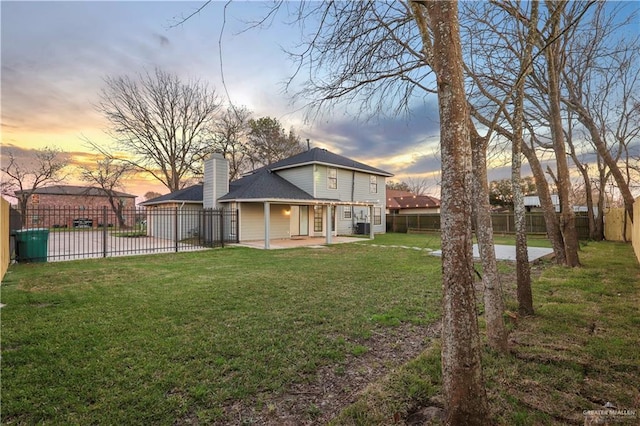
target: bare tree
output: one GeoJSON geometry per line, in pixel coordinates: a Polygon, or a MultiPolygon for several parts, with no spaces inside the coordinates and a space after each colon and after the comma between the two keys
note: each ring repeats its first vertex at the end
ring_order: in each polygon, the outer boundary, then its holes
{"type": "Polygon", "coordinates": [[[18,160],[12,151],[8,151],[7,155],[2,157],[8,161],[0,169],[3,173],[2,180],[2,194],[12,196],[17,199],[23,226],[25,225],[27,204],[29,199],[37,189],[45,186],[62,182],[68,176],[62,175],[62,171],[68,164],[68,158],[63,151],[55,147],[46,147],[33,151],[33,157],[18,160]]]}
{"type": "Polygon", "coordinates": [[[579,265],[577,235],[575,227],[575,217],[568,195],[571,185],[563,131],[563,112],[559,103],[560,89],[559,75],[564,45],[558,40],[579,22],[592,3],[573,3],[569,8],[568,3],[546,2],[540,21],[529,7],[532,3],[519,3],[501,0],[485,8],[499,10],[497,14],[479,16],[479,23],[488,29],[487,34],[471,37],[472,51],[492,51],[491,55],[476,55],[474,60],[470,61],[476,97],[472,97],[472,113],[475,118],[490,129],[518,141],[524,155],[530,160],[538,188],[544,194],[540,196],[544,209],[548,235],[552,239],[557,260],[563,259],[565,264],[573,266],[579,265]],[[556,168],[553,173],[563,206],[559,222],[556,218],[546,189],[546,177],[536,169],[537,158],[531,159],[543,145],[539,142],[546,137],[550,141],[544,144],[544,149],[552,150],[556,168]],[[525,116],[515,120],[516,90],[524,97],[522,109],[526,112],[525,116]],[[519,129],[526,129],[530,136],[530,140],[539,143],[534,147],[526,146],[519,135],[523,132],[519,129]],[[527,45],[531,47],[530,64],[526,65],[521,59],[527,45]],[[563,13],[570,8],[571,14],[563,13]],[[539,21],[537,27],[531,24],[539,21]],[[518,90],[518,82],[523,84],[518,90]],[[531,115],[534,110],[538,116],[531,115]]]}
{"type": "Polygon", "coordinates": [[[469,123],[472,152],[473,176],[473,213],[476,224],[476,233],[482,265],[482,273],[483,293],[487,326],[487,338],[489,346],[499,353],[506,353],[508,349],[507,332],[503,319],[504,311],[503,293],[497,266],[493,235],[493,230],[487,172],[487,157],[488,137],[481,137],[472,123],[469,123]]]}
{"type": "MultiPolygon", "coordinates": [[[[524,84],[526,75],[529,71],[533,41],[528,35],[529,27],[511,19],[495,5],[481,5],[471,4],[465,9],[468,20],[466,24],[468,64],[466,70],[473,86],[471,101],[480,107],[471,108],[474,117],[487,126],[488,130],[486,137],[471,137],[474,142],[474,173],[476,177],[476,203],[488,202],[491,195],[502,204],[512,206],[516,219],[516,247],[519,313],[533,315],[533,305],[524,216],[524,207],[520,173],[521,166],[520,149],[523,134],[524,84]],[[512,176],[510,181],[492,182],[491,194],[486,182],[487,176],[481,170],[486,167],[487,147],[492,136],[497,130],[500,122],[511,128],[511,156],[512,176]],[[494,52],[490,59],[477,54],[476,50],[494,52]],[[497,198],[495,188],[505,188],[497,198]]],[[[492,230],[491,217],[478,209],[476,215],[478,244],[483,265],[483,282],[489,270],[493,280],[485,282],[485,307],[502,306],[497,294],[493,295],[491,289],[499,285],[492,238],[487,235],[492,230]],[[492,297],[492,302],[486,299],[492,297]]],[[[496,322],[495,329],[500,330],[502,310],[487,313],[487,318],[494,317],[496,322]]],[[[493,346],[506,352],[506,331],[501,339],[495,339],[493,346]]],[[[532,7],[538,7],[534,1],[532,7]]]]}
{"type": "Polygon", "coordinates": [[[481,356],[473,282],[472,227],[472,185],[471,160],[472,154],[469,124],[470,120],[464,86],[462,51],[459,32],[457,2],[412,2],[411,7],[423,41],[428,63],[437,76],[441,137],[442,185],[442,201],[443,315],[442,353],[443,371],[443,385],[448,404],[447,423],[452,424],[482,425],[488,423],[488,409],[481,368],[481,356]]]}
{"type": "Polygon", "coordinates": [[[571,181],[566,152],[566,147],[562,119],[561,96],[561,73],[563,52],[560,40],[562,19],[567,3],[547,1],[546,5],[549,10],[548,27],[548,33],[540,35],[540,41],[546,47],[543,51],[546,60],[547,82],[546,91],[549,108],[549,122],[556,163],[556,170],[561,212],[560,213],[560,225],[564,241],[567,266],[575,267],[580,265],[578,253],[579,245],[574,213],[570,195],[571,181]]]}
{"type": "Polygon", "coordinates": [[[519,73],[513,91],[513,126],[514,138],[512,142],[512,157],[511,180],[513,191],[514,217],[516,236],[516,255],[518,313],[522,315],[533,315],[534,313],[526,229],[524,200],[521,181],[522,146],[524,142],[524,125],[525,79],[532,69],[531,65],[532,53],[538,21],[538,1],[532,1],[531,6],[530,19],[526,27],[524,46],[523,52],[519,57],[519,73]]]}
{"type": "MultiPolygon", "coordinates": [[[[468,122],[469,117],[465,95],[456,2],[401,1],[397,2],[304,2],[297,8],[300,25],[317,25],[310,37],[302,43],[303,51],[293,55],[299,60],[299,71],[305,70],[305,83],[298,95],[307,99],[311,113],[340,104],[356,105],[357,114],[397,113],[410,110],[413,95],[438,94],[441,124],[443,220],[444,224],[443,243],[443,380],[447,403],[449,424],[488,424],[488,410],[481,369],[481,349],[475,304],[471,242],[471,151],[468,122]],[[430,80],[433,73],[437,79],[436,88],[430,80]]],[[[290,83],[300,74],[296,72],[290,83]]]]}
{"type": "MultiPolygon", "coordinates": [[[[121,77],[109,77],[105,80],[106,86],[101,93],[101,99],[96,107],[110,123],[109,135],[116,141],[115,149],[128,153],[131,157],[126,160],[140,171],[147,172],[173,192],[179,190],[188,182],[188,178],[198,174],[203,159],[211,150],[211,129],[220,107],[220,102],[214,91],[209,89],[207,85],[198,81],[183,82],[178,76],[156,69],[154,73],[139,74],[135,80],[127,76],[121,77]]],[[[111,155],[104,148],[93,144],[101,153],[111,155]]]]}
{"type": "Polygon", "coordinates": [[[120,162],[111,157],[107,157],[96,161],[95,167],[83,166],[80,167],[80,176],[83,181],[88,182],[102,189],[106,193],[108,201],[118,221],[119,227],[126,227],[126,222],[123,213],[123,203],[116,189],[122,188],[123,180],[134,172],[134,167],[130,164],[126,162],[120,162]]]}
{"type": "Polygon", "coordinates": [[[567,92],[562,98],[563,103],[576,114],[577,118],[587,131],[591,143],[597,154],[609,169],[622,196],[627,214],[633,219],[633,207],[634,199],[629,186],[630,182],[619,162],[622,154],[630,143],[640,134],[640,126],[633,123],[640,112],[637,107],[638,98],[637,94],[640,81],[640,70],[638,57],[640,53],[640,43],[637,36],[631,38],[625,35],[623,29],[635,23],[634,15],[622,20],[619,16],[620,4],[612,10],[602,3],[597,3],[591,19],[586,22],[588,31],[581,28],[575,29],[579,36],[573,35],[566,42],[567,46],[562,80],[567,92]]]}
{"type": "Polygon", "coordinates": [[[249,121],[252,113],[245,107],[236,107],[231,104],[216,122],[213,133],[213,150],[221,153],[229,162],[230,181],[238,179],[249,167],[249,144],[248,136],[251,129],[249,125],[249,121]]]}
{"type": "Polygon", "coordinates": [[[426,195],[428,190],[431,186],[427,178],[415,178],[409,177],[407,181],[407,185],[409,189],[409,191],[416,195],[426,195]]]}

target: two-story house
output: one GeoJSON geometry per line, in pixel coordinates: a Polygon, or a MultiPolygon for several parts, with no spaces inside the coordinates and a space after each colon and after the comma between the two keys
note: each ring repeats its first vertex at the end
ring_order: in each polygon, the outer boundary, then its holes
{"type": "MultiPolygon", "coordinates": [[[[385,210],[386,192],[385,179],[393,174],[319,148],[315,148],[256,170],[229,184],[228,179],[228,164],[221,154],[214,154],[205,163],[203,190],[203,207],[238,210],[237,226],[228,226],[229,230],[237,230],[239,242],[264,240],[265,248],[269,248],[269,240],[308,237],[324,237],[329,244],[333,235],[343,235],[385,233],[385,210]]],[[[143,205],[157,205],[156,200],[146,201],[143,205]]],[[[166,203],[172,201],[168,199],[161,200],[166,203]]]]}

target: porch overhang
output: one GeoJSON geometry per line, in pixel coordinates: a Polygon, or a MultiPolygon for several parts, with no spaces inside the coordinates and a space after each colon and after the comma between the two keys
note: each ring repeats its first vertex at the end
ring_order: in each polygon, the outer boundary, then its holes
{"type": "MultiPolygon", "coordinates": [[[[379,200],[353,201],[346,201],[335,199],[317,199],[295,198],[290,199],[276,198],[237,198],[235,199],[218,200],[222,203],[248,203],[263,204],[264,211],[263,215],[264,219],[264,249],[270,249],[270,228],[271,224],[270,209],[270,205],[295,205],[318,206],[326,206],[330,207],[337,206],[350,206],[365,207],[369,209],[369,217],[373,217],[373,212],[374,206],[379,204],[379,200]]],[[[330,223],[329,221],[331,216],[328,212],[325,219],[326,221],[326,244],[331,244],[332,240],[330,223]]],[[[369,238],[374,240],[374,229],[371,225],[369,238]]]]}
{"type": "Polygon", "coordinates": [[[370,207],[378,204],[378,201],[345,201],[334,199],[290,199],[268,198],[249,198],[245,199],[235,199],[221,200],[220,203],[261,203],[280,204],[303,205],[338,205],[353,206],[370,207]]]}

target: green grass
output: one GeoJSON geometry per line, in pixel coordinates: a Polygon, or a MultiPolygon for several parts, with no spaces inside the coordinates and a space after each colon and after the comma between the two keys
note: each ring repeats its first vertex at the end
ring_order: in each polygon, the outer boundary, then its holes
{"type": "MultiPolygon", "coordinates": [[[[621,410],[632,410],[636,415],[615,417],[615,424],[637,424],[640,414],[640,389],[638,385],[640,370],[640,267],[629,244],[604,242],[592,243],[583,246],[580,257],[584,267],[572,269],[547,264],[538,279],[532,283],[536,316],[510,320],[510,354],[499,355],[485,348],[483,359],[483,370],[492,416],[495,422],[502,425],[555,425],[584,423],[583,410],[602,410],[605,402],[612,402],[621,410]]],[[[432,368],[440,362],[437,348],[430,348],[420,357],[386,378],[384,385],[374,384],[351,406],[332,422],[336,425],[389,425],[392,413],[410,414],[413,409],[431,405],[443,407],[439,373],[432,368]],[[395,386],[398,383],[419,383],[425,381],[424,390],[416,393],[412,385],[395,386]],[[426,364],[420,362],[425,356],[433,361],[426,364]],[[423,368],[416,370],[415,362],[423,368]]],[[[507,274],[515,268],[511,263],[501,262],[501,271],[507,274]]],[[[517,301],[507,298],[507,305],[517,310],[517,301]]],[[[514,282],[503,280],[502,285],[513,290],[514,282]]]]}
{"type": "MultiPolygon", "coordinates": [[[[276,395],[293,383],[309,381],[320,366],[340,366],[346,357],[366,354],[366,337],[401,323],[425,324],[438,318],[440,296],[440,260],[418,251],[345,244],[328,248],[263,251],[244,248],[229,248],[200,252],[11,266],[2,285],[2,400],[2,422],[66,424],[162,424],[225,421],[223,408],[236,401],[250,403],[276,395]]],[[[309,407],[309,417],[317,416],[317,407],[309,407]]]]}
{"type": "MultiPolygon", "coordinates": [[[[153,424],[239,422],[225,417],[224,408],[238,402],[269,410],[271,400],[294,383],[313,381],[319,368],[325,366],[344,376],[346,357],[368,357],[368,338],[404,323],[427,324],[439,319],[441,290],[440,259],[419,251],[378,245],[439,248],[439,239],[429,235],[385,234],[368,241],[320,249],[262,250],[231,248],[188,253],[11,266],[2,285],[2,390],[2,422],[9,424],[153,424]]],[[[582,411],[598,409],[609,400],[622,409],[639,410],[640,394],[636,379],[640,376],[640,269],[629,245],[603,242],[585,244],[580,254],[583,268],[567,269],[545,262],[533,286],[535,317],[509,319],[511,354],[500,356],[486,349],[482,360],[492,416],[502,425],[582,424],[582,411]]],[[[438,341],[415,359],[370,386],[353,405],[346,408],[332,424],[384,425],[406,417],[424,405],[443,406],[438,341]]],[[[309,404],[306,419],[312,421],[321,415],[322,406],[309,404]]],[[[513,277],[513,263],[501,262],[503,277],[513,277]]],[[[503,285],[511,295],[515,283],[505,278],[503,285]]],[[[515,301],[508,296],[506,305],[514,312],[515,301]]]]}

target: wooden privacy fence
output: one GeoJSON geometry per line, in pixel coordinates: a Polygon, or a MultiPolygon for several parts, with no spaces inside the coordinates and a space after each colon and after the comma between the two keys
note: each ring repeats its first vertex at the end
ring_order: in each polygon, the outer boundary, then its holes
{"type": "Polygon", "coordinates": [[[0,203],[0,280],[2,280],[8,268],[10,260],[10,227],[9,223],[10,211],[10,205],[8,201],[3,198],[0,198],[1,202],[0,203]]]}
{"type": "MultiPolygon", "coordinates": [[[[609,241],[632,241],[632,223],[628,215],[625,215],[625,208],[612,208],[605,212],[604,219],[604,229],[605,239],[609,241]]],[[[636,200],[634,207],[639,203],[636,200]]]]}
{"type": "Polygon", "coordinates": [[[634,221],[632,231],[632,243],[634,251],[639,263],[640,263],[640,197],[635,199],[633,212],[635,220],[634,221]]]}
{"type": "MultiPolygon", "coordinates": [[[[402,215],[386,214],[387,232],[394,232],[403,233],[421,231],[440,231],[440,214],[428,214],[402,215]]],[[[515,234],[515,220],[513,214],[497,213],[492,215],[492,221],[494,232],[498,234],[515,234]]],[[[546,224],[542,213],[526,213],[526,233],[546,235],[546,224]]],[[[576,215],[576,225],[580,239],[588,239],[589,235],[588,220],[586,215],[579,215],[576,215]]]]}

